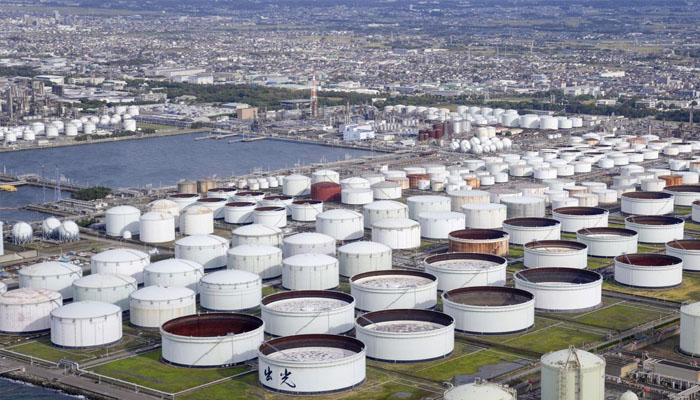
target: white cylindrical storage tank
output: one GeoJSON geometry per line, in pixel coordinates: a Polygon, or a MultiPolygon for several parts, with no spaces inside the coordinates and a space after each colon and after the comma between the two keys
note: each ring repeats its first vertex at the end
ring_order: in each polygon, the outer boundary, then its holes
{"type": "Polygon", "coordinates": [[[700,302],[694,302],[694,303],[682,305],[680,308],[680,351],[685,354],[695,357],[700,355],[700,302]]]}
{"type": "Polygon", "coordinates": [[[369,180],[359,177],[350,177],[341,180],[340,183],[343,189],[369,189],[371,185],[369,180]]]}
{"type": "Polygon", "coordinates": [[[511,197],[501,198],[500,202],[506,206],[508,219],[517,218],[531,217],[540,218],[545,216],[545,200],[543,197],[529,196],[515,196],[511,197]]]}
{"type": "Polygon", "coordinates": [[[693,202],[691,210],[691,217],[692,221],[696,222],[700,222],[700,200],[693,202]]]}
{"type": "Polygon", "coordinates": [[[248,224],[253,222],[253,213],[256,208],[257,207],[255,203],[247,202],[230,202],[225,205],[224,210],[224,219],[226,223],[233,224],[248,224]]]}
{"type": "Polygon", "coordinates": [[[39,332],[49,330],[51,326],[50,317],[51,311],[62,306],[63,302],[60,292],[41,288],[18,288],[20,289],[11,290],[0,295],[0,332],[8,334],[26,334],[39,332]]]}
{"type": "Polygon", "coordinates": [[[455,191],[449,191],[447,193],[451,200],[451,210],[458,212],[462,211],[462,206],[466,204],[483,203],[490,203],[490,196],[489,192],[478,190],[457,190],[455,191]]]}
{"type": "Polygon", "coordinates": [[[132,325],[142,328],[159,328],[162,324],[175,318],[196,313],[196,293],[190,289],[179,287],[148,286],[133,292],[130,296],[130,321],[132,325]]]}
{"type": "Polygon", "coordinates": [[[262,207],[273,206],[285,208],[287,216],[291,216],[291,210],[290,206],[293,202],[294,198],[290,196],[274,195],[270,196],[266,196],[258,203],[262,207]]]}
{"type": "Polygon", "coordinates": [[[700,199],[700,185],[696,184],[690,185],[683,184],[685,185],[678,185],[666,186],[663,191],[665,193],[672,194],[676,206],[691,206],[693,202],[700,199]]]}
{"type": "Polygon", "coordinates": [[[219,313],[210,313],[180,317],[164,323],[160,328],[162,347],[162,358],[164,362],[183,367],[201,368],[222,367],[240,364],[256,358],[258,348],[264,341],[264,323],[259,317],[243,314],[219,313]]]}
{"type": "Polygon", "coordinates": [[[188,260],[174,258],[176,259],[166,259],[147,265],[144,270],[144,286],[151,286],[186,287],[196,292],[198,283],[201,278],[204,274],[204,270],[201,264],[188,260]]]}
{"type": "Polygon", "coordinates": [[[691,240],[675,240],[668,242],[665,246],[666,254],[677,257],[683,260],[683,270],[694,272],[700,271],[700,240],[696,239],[691,240]]]}
{"type": "Polygon", "coordinates": [[[360,273],[382,270],[390,270],[392,267],[392,249],[384,244],[366,241],[359,241],[344,245],[338,248],[339,272],[341,276],[350,277],[360,273]]]}
{"type": "Polygon", "coordinates": [[[514,274],[515,288],[525,290],[535,295],[535,305],[536,309],[547,311],[576,312],[597,308],[601,303],[603,278],[599,273],[583,269],[569,268],[537,268],[518,271],[514,274]]]}
{"type": "Polygon", "coordinates": [[[345,333],[353,329],[355,302],[353,297],[344,293],[327,290],[295,290],[295,291],[275,293],[264,298],[261,305],[261,316],[265,323],[265,332],[273,336],[289,336],[301,334],[340,334],[345,333]]]}
{"type": "Polygon", "coordinates": [[[465,216],[465,226],[468,228],[473,228],[488,229],[501,228],[505,219],[507,218],[507,209],[506,205],[486,202],[484,203],[480,203],[466,204],[462,205],[462,212],[465,216]]]}
{"type": "Polygon", "coordinates": [[[180,208],[178,204],[174,201],[167,199],[160,199],[152,202],[147,205],[147,210],[150,212],[158,212],[167,213],[173,216],[175,225],[177,227],[179,223],[180,208]]]}
{"type": "Polygon", "coordinates": [[[656,289],[674,287],[682,284],[683,260],[674,256],[663,254],[652,254],[635,253],[619,255],[615,259],[614,278],[617,283],[627,286],[638,288],[649,288],[656,289]]]}
{"type": "Polygon", "coordinates": [[[333,393],[351,389],[363,383],[366,376],[366,347],[361,341],[347,336],[333,335],[296,335],[271,340],[263,343],[258,350],[258,379],[261,385],[270,391],[292,394],[305,395],[333,393]],[[294,377],[288,374],[289,370],[294,371],[294,377]]]}
{"type": "Polygon", "coordinates": [[[119,248],[102,252],[92,256],[90,261],[91,273],[112,274],[122,274],[131,276],[136,279],[137,283],[143,283],[143,271],[146,265],[150,264],[150,256],[146,253],[134,249],[126,248],[119,248]]]}
{"type": "Polygon", "coordinates": [[[120,237],[127,231],[133,235],[139,233],[139,220],[141,213],[137,208],[130,206],[118,206],[108,209],[105,213],[105,220],[106,232],[107,236],[120,237]]]}
{"type": "Polygon", "coordinates": [[[557,220],[546,218],[517,218],[503,221],[503,230],[510,235],[510,243],[519,245],[523,245],[530,242],[540,240],[559,240],[561,235],[561,223],[557,220]]]}
{"type": "Polygon", "coordinates": [[[308,196],[310,193],[311,182],[311,178],[303,175],[291,175],[284,177],[283,186],[283,194],[287,196],[308,196]]]}
{"type": "Polygon", "coordinates": [[[374,222],[372,226],[372,241],[383,244],[393,249],[407,249],[420,247],[421,241],[421,225],[416,221],[409,219],[382,219],[374,222]]]}
{"type": "Polygon", "coordinates": [[[489,286],[476,286],[455,289],[442,293],[443,311],[455,320],[457,331],[474,334],[510,334],[524,331],[534,326],[535,314],[535,302],[534,295],[524,290],[507,287],[489,286]]]}
{"type": "Polygon", "coordinates": [[[598,227],[596,228],[583,228],[577,232],[577,241],[588,245],[588,255],[595,257],[615,257],[621,254],[629,254],[637,252],[637,242],[638,236],[637,232],[629,229],[619,228],[598,227]]]}
{"type": "Polygon", "coordinates": [[[212,212],[212,217],[215,219],[224,219],[224,206],[228,203],[228,199],[224,198],[214,197],[208,197],[206,198],[201,198],[197,200],[196,204],[202,206],[209,208],[212,212]]]}
{"type": "Polygon", "coordinates": [[[341,201],[343,204],[354,205],[360,205],[367,204],[372,202],[374,198],[372,189],[368,188],[346,188],[341,190],[341,201]]]}
{"type": "Polygon", "coordinates": [[[225,267],[227,264],[227,252],[229,248],[229,244],[227,239],[214,235],[196,235],[180,238],[175,243],[175,257],[181,259],[189,260],[201,264],[205,270],[225,267]]]}
{"type": "Polygon", "coordinates": [[[435,306],[437,302],[437,278],[433,275],[425,272],[402,270],[386,270],[361,273],[350,277],[351,295],[356,299],[356,309],[363,311],[375,311],[389,309],[429,309],[435,306]]]}
{"type": "Polygon", "coordinates": [[[172,214],[164,212],[158,212],[152,211],[141,215],[139,223],[139,239],[145,243],[163,243],[175,240],[175,220],[172,214]]]}
{"type": "Polygon", "coordinates": [[[334,238],[324,234],[313,232],[303,232],[284,238],[283,245],[284,257],[290,257],[299,254],[324,254],[334,256],[336,252],[336,241],[334,238]]]}
{"type": "Polygon", "coordinates": [[[257,308],[260,304],[262,296],[262,282],[261,277],[254,273],[242,270],[232,270],[228,269],[213,272],[202,277],[198,285],[200,296],[200,306],[204,309],[211,311],[229,312],[247,310],[257,308]]]}
{"type": "Polygon", "coordinates": [[[287,289],[294,290],[322,290],[336,288],[339,284],[339,264],[337,258],[324,254],[298,254],[282,260],[282,286],[287,289]]]}
{"type": "Polygon", "coordinates": [[[213,233],[214,229],[214,214],[210,208],[196,204],[185,207],[180,216],[179,225],[180,232],[186,235],[205,235],[213,233]]]}
{"type": "Polygon", "coordinates": [[[264,192],[256,191],[240,191],[231,197],[232,202],[250,202],[258,204],[262,201],[266,194],[264,192]]]}
{"type": "Polygon", "coordinates": [[[377,200],[382,200],[397,199],[401,197],[402,193],[402,189],[400,184],[393,182],[379,182],[372,185],[371,187],[373,194],[373,198],[377,200]]]}
{"type": "Polygon", "coordinates": [[[81,267],[67,262],[60,262],[50,261],[31,265],[20,269],[18,273],[19,288],[41,288],[55,291],[60,293],[63,299],[73,299],[73,288],[72,283],[82,277],[83,271],[81,267]]]}
{"type": "Polygon", "coordinates": [[[508,263],[506,259],[502,257],[490,254],[478,253],[445,253],[427,257],[423,262],[424,270],[438,278],[438,290],[443,291],[448,291],[456,288],[478,286],[503,286],[506,282],[506,270],[508,263]]]}
{"type": "Polygon", "coordinates": [[[561,231],[566,232],[574,233],[583,228],[600,227],[608,227],[608,221],[609,211],[601,208],[593,207],[561,207],[552,210],[552,218],[561,223],[561,231]]]}
{"type": "Polygon", "coordinates": [[[576,400],[580,399],[593,400],[605,400],[605,360],[600,356],[581,350],[573,348],[551,352],[542,356],[541,361],[542,366],[541,371],[541,400],[576,400]]]}
{"type": "Polygon", "coordinates": [[[441,196],[435,196],[428,195],[424,196],[413,196],[407,198],[407,203],[409,210],[409,219],[417,220],[420,213],[426,212],[451,211],[451,201],[449,197],[441,196]]]}
{"type": "Polygon", "coordinates": [[[340,176],[338,172],[331,170],[325,169],[317,170],[312,173],[311,182],[312,184],[322,182],[327,182],[340,183],[340,176]]]}
{"type": "Polygon", "coordinates": [[[656,243],[661,244],[669,242],[673,240],[680,240],[684,238],[684,220],[678,217],[662,216],[630,216],[625,219],[625,228],[638,232],[638,241],[641,243],[656,243]]]}
{"type": "Polygon", "coordinates": [[[282,231],[278,228],[255,224],[238,227],[232,231],[231,245],[234,247],[246,244],[259,244],[275,246],[281,248],[283,237],[282,231]]]}
{"type": "Polygon", "coordinates": [[[587,255],[588,245],[574,241],[562,240],[545,240],[543,241],[533,241],[524,245],[524,267],[529,268],[558,267],[565,267],[583,269],[587,267],[588,260],[587,255]]]}
{"type": "Polygon", "coordinates": [[[64,348],[81,349],[106,346],[120,341],[122,337],[122,309],[114,304],[96,301],[78,301],[52,310],[50,315],[51,323],[51,341],[54,346],[64,348]]]}
{"type": "Polygon", "coordinates": [[[291,216],[292,220],[302,222],[312,222],[316,221],[317,215],[323,212],[323,202],[318,200],[297,200],[292,203],[289,207],[291,211],[291,216]]]}
{"type": "Polygon", "coordinates": [[[207,190],[206,195],[207,198],[221,198],[226,199],[229,203],[233,198],[238,190],[234,187],[215,187],[215,188],[207,190]]]}
{"type": "Polygon", "coordinates": [[[384,219],[403,219],[408,218],[408,206],[400,202],[389,200],[384,200],[380,201],[376,201],[363,206],[363,219],[365,228],[371,228],[372,224],[376,221],[384,219]]]}
{"type": "Polygon", "coordinates": [[[318,214],[316,220],[316,231],[332,237],[340,241],[359,239],[363,237],[364,233],[364,226],[362,214],[351,210],[339,209],[334,209],[318,214]]]}
{"type": "Polygon", "coordinates": [[[109,303],[119,306],[124,311],[129,311],[129,295],[138,289],[137,280],[130,276],[121,274],[106,274],[96,273],[84,277],[73,282],[74,297],[73,300],[77,302],[86,301],[95,301],[109,303]]]}
{"type": "Polygon", "coordinates": [[[454,351],[454,338],[455,322],[453,318],[446,314],[431,310],[396,309],[371,312],[357,317],[355,325],[355,336],[367,346],[367,356],[375,360],[390,362],[415,362],[435,360],[449,356],[454,351]]]}
{"type": "Polygon", "coordinates": [[[444,211],[440,212],[423,212],[418,215],[418,220],[421,227],[421,236],[426,238],[435,239],[447,239],[450,232],[466,228],[465,227],[465,215],[461,213],[448,211],[444,211]]]}
{"type": "Polygon", "coordinates": [[[284,228],[287,224],[287,215],[285,207],[271,206],[265,206],[263,207],[257,207],[253,212],[253,222],[260,225],[279,228],[284,228]]]}
{"type": "Polygon", "coordinates": [[[622,194],[621,199],[621,211],[626,214],[635,215],[663,215],[673,213],[674,209],[674,195],[664,192],[653,192],[630,192],[622,194]]]}
{"type": "Polygon", "coordinates": [[[444,394],[444,400],[479,400],[483,399],[498,400],[517,400],[517,390],[499,384],[488,382],[477,377],[474,382],[469,384],[457,386],[447,390],[444,394]]]}
{"type": "Polygon", "coordinates": [[[598,197],[598,204],[613,204],[617,203],[617,191],[609,189],[595,189],[591,192],[598,197]]]}
{"type": "Polygon", "coordinates": [[[201,197],[197,194],[191,193],[179,193],[177,194],[173,194],[168,196],[168,200],[172,201],[178,205],[178,207],[181,211],[190,205],[194,204],[201,197]]]}

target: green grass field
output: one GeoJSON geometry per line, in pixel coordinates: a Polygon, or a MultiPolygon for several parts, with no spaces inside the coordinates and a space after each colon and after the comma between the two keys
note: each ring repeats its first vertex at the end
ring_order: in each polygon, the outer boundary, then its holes
{"type": "Polygon", "coordinates": [[[688,300],[696,301],[700,300],[700,274],[692,273],[683,273],[683,280],[681,285],[677,287],[667,289],[647,290],[636,288],[632,288],[620,285],[612,281],[605,281],[603,284],[603,289],[624,293],[628,293],[643,296],[667,300],[682,302],[688,300]]]}
{"type": "Polygon", "coordinates": [[[597,333],[585,331],[574,327],[570,328],[562,326],[552,326],[543,330],[524,335],[512,340],[505,341],[504,344],[509,346],[521,348],[542,353],[568,348],[570,345],[579,346],[584,344],[591,343],[604,337],[604,335],[597,333]]]}
{"type": "Polygon", "coordinates": [[[49,361],[58,362],[62,359],[69,359],[73,361],[81,362],[106,356],[122,350],[139,347],[147,343],[145,340],[137,336],[128,335],[124,335],[123,339],[117,344],[107,347],[81,350],[77,349],[62,349],[53,346],[49,338],[45,338],[8,348],[11,350],[29,356],[43,359],[49,361]]]}
{"type": "Polygon", "coordinates": [[[669,315],[667,311],[660,310],[641,306],[637,306],[629,304],[617,304],[573,318],[580,322],[618,330],[624,330],[632,328],[653,320],[669,315]]]}

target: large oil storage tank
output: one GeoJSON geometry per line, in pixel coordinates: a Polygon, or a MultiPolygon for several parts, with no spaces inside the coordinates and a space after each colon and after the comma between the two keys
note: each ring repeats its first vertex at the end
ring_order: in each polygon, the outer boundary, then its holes
{"type": "Polygon", "coordinates": [[[52,310],[62,306],[63,302],[60,292],[41,288],[21,288],[8,291],[0,296],[0,332],[11,334],[27,334],[44,331],[50,329],[50,314],[52,310]]]}
{"type": "Polygon", "coordinates": [[[373,194],[373,198],[378,200],[382,200],[397,199],[401,197],[402,193],[402,188],[400,184],[395,182],[377,182],[371,186],[373,194]]]}
{"type": "Polygon", "coordinates": [[[229,248],[229,244],[227,239],[214,235],[194,235],[178,239],[175,243],[175,257],[181,259],[190,260],[202,265],[205,270],[220,268],[227,266],[227,252],[229,248]]]}
{"type": "Polygon", "coordinates": [[[105,346],[119,342],[122,337],[122,310],[119,306],[109,303],[94,301],[78,301],[52,310],[50,315],[51,325],[51,341],[54,346],[65,348],[81,349],[105,346]]]}
{"type": "Polygon", "coordinates": [[[190,289],[179,287],[148,286],[133,292],[130,296],[130,321],[132,325],[143,328],[158,328],[164,323],[175,318],[196,313],[196,293],[190,289]]]}
{"type": "Polygon", "coordinates": [[[621,197],[621,212],[632,215],[663,215],[673,213],[674,209],[674,197],[671,193],[646,191],[644,192],[631,192],[623,193],[621,197]]]}
{"type": "Polygon", "coordinates": [[[351,210],[339,209],[333,209],[317,215],[316,220],[316,231],[332,237],[337,240],[342,241],[360,239],[364,234],[364,224],[362,214],[351,210]]]}
{"type": "Polygon", "coordinates": [[[454,231],[464,229],[465,225],[465,215],[459,212],[443,211],[436,212],[423,212],[418,215],[418,220],[421,226],[421,236],[426,238],[435,239],[447,239],[450,233],[454,231]]]}
{"type": "Polygon", "coordinates": [[[696,184],[675,185],[667,186],[663,189],[664,193],[672,194],[675,202],[675,205],[680,206],[691,206],[693,202],[700,199],[700,185],[696,184]]]}
{"type": "Polygon", "coordinates": [[[392,249],[384,244],[368,241],[359,241],[346,244],[338,248],[339,271],[341,276],[350,277],[360,273],[381,270],[388,270],[392,268],[392,249]]]}
{"type": "Polygon", "coordinates": [[[544,218],[516,218],[503,221],[503,230],[509,234],[510,243],[519,245],[538,240],[560,240],[562,223],[554,219],[544,218]]]}
{"type": "Polygon", "coordinates": [[[489,286],[475,286],[454,289],[443,293],[442,297],[443,303],[443,311],[455,319],[457,331],[476,334],[506,334],[524,331],[534,326],[535,314],[535,302],[534,295],[524,290],[507,287],[489,286]]]}
{"type": "Polygon", "coordinates": [[[312,185],[310,195],[311,199],[326,202],[341,202],[341,197],[342,187],[340,184],[331,182],[320,182],[312,185]]]}
{"type": "Polygon", "coordinates": [[[204,269],[202,265],[193,261],[182,259],[173,258],[163,260],[147,265],[144,270],[144,286],[150,286],[159,285],[163,286],[186,287],[196,292],[198,283],[201,278],[204,274],[204,269]]]}
{"type": "Polygon", "coordinates": [[[683,259],[673,256],[664,254],[653,254],[635,253],[633,254],[625,254],[615,257],[615,265],[614,278],[617,283],[627,286],[642,288],[651,288],[656,289],[673,287],[681,284],[683,277],[683,259]]]}
{"type": "Polygon", "coordinates": [[[679,217],[661,216],[630,216],[625,219],[625,228],[638,232],[638,241],[641,243],[658,243],[662,244],[674,240],[681,240],[684,236],[684,229],[685,221],[679,217]]]}
{"type": "Polygon", "coordinates": [[[429,195],[425,195],[421,196],[412,196],[407,198],[407,204],[409,208],[409,219],[418,220],[419,215],[424,212],[432,212],[444,211],[446,212],[451,210],[451,202],[450,197],[429,195]]]}
{"type": "Polygon", "coordinates": [[[291,216],[292,220],[302,222],[312,222],[316,221],[317,215],[323,212],[323,202],[318,200],[296,200],[288,207],[291,211],[291,216]]]}
{"type": "Polygon", "coordinates": [[[119,248],[105,251],[97,254],[91,257],[91,273],[118,274],[122,274],[132,276],[139,284],[143,283],[143,270],[150,262],[150,256],[146,253],[134,249],[124,248],[119,248]]]}
{"type": "Polygon", "coordinates": [[[312,185],[321,182],[327,182],[340,183],[340,176],[338,172],[332,170],[324,169],[320,169],[322,170],[317,170],[312,173],[312,185]]]}
{"type": "Polygon", "coordinates": [[[233,201],[233,197],[238,191],[238,189],[234,187],[215,187],[215,188],[208,190],[205,197],[212,198],[224,198],[228,202],[233,201]]]}
{"type": "Polygon", "coordinates": [[[198,199],[196,203],[197,205],[209,208],[212,212],[213,219],[224,219],[224,209],[225,205],[229,202],[227,198],[208,197],[198,199]]]}
{"type": "Polygon", "coordinates": [[[140,218],[139,231],[139,237],[142,242],[147,243],[163,243],[175,240],[175,220],[172,214],[164,212],[152,212],[154,211],[143,214],[140,218]]]}
{"type": "Polygon", "coordinates": [[[287,225],[287,215],[285,207],[272,206],[256,207],[253,212],[253,223],[261,225],[282,228],[287,225]]]}
{"type": "Polygon", "coordinates": [[[356,309],[363,311],[376,311],[380,310],[409,308],[414,309],[428,309],[434,307],[437,303],[437,277],[426,272],[402,270],[382,270],[362,273],[350,277],[351,295],[356,299],[356,309]]]}
{"type": "Polygon", "coordinates": [[[603,278],[598,272],[573,268],[559,268],[539,268],[519,271],[514,274],[515,287],[532,293],[536,299],[535,307],[540,310],[566,312],[576,312],[596,308],[601,304],[603,278]]]}
{"type": "Polygon", "coordinates": [[[277,293],[267,296],[262,300],[261,311],[261,316],[266,325],[265,331],[269,334],[275,336],[288,336],[300,334],[321,334],[325,333],[340,334],[352,330],[354,316],[355,302],[352,296],[340,292],[325,290],[296,290],[294,291],[277,293]]]}
{"type": "Polygon", "coordinates": [[[505,219],[507,219],[507,206],[503,204],[491,203],[485,202],[483,203],[472,203],[462,205],[461,211],[465,216],[465,225],[467,228],[486,229],[492,229],[501,228],[505,219]]]}
{"type": "Polygon", "coordinates": [[[403,219],[408,218],[408,206],[400,202],[389,200],[385,200],[381,201],[377,201],[363,205],[363,210],[364,228],[371,228],[373,223],[380,220],[385,219],[399,218],[403,219]]]}
{"type": "Polygon", "coordinates": [[[270,340],[261,345],[258,352],[259,381],[262,386],[271,391],[293,394],[317,394],[334,393],[351,389],[363,383],[366,375],[366,346],[359,340],[346,336],[318,334],[289,336],[270,340]],[[293,376],[289,374],[290,370],[295,372],[293,376]]]}
{"type": "Polygon", "coordinates": [[[274,246],[282,248],[283,234],[279,228],[266,226],[257,224],[253,224],[234,229],[232,232],[232,237],[231,241],[232,247],[234,247],[246,244],[261,244],[274,246]]]}
{"type": "Polygon", "coordinates": [[[490,203],[490,196],[489,192],[478,190],[458,190],[454,191],[449,191],[448,194],[451,200],[451,211],[462,212],[462,206],[468,204],[473,204],[490,203]]]}
{"type": "Polygon", "coordinates": [[[179,228],[181,233],[185,235],[207,235],[213,233],[214,229],[214,214],[210,208],[197,204],[193,204],[182,210],[179,221],[179,228]]]}
{"type": "Polygon", "coordinates": [[[206,275],[199,281],[200,305],[203,309],[214,311],[237,311],[253,309],[260,305],[262,294],[262,282],[261,277],[251,272],[236,270],[220,270],[206,275]]]}
{"type": "Polygon", "coordinates": [[[552,210],[552,218],[560,222],[562,232],[574,233],[584,228],[603,227],[608,227],[608,221],[609,211],[598,207],[563,207],[552,210]]]}
{"type": "Polygon", "coordinates": [[[324,234],[313,232],[304,232],[289,236],[283,239],[283,247],[284,257],[290,257],[299,254],[324,254],[332,256],[335,256],[336,250],[336,240],[332,237],[324,234]]]}
{"type": "Polygon", "coordinates": [[[558,267],[567,267],[583,269],[587,268],[588,258],[588,245],[576,241],[562,240],[545,240],[543,241],[533,241],[524,245],[524,267],[529,268],[558,267]]]}
{"type": "Polygon", "coordinates": [[[469,384],[457,386],[447,390],[444,394],[444,400],[450,400],[517,400],[517,391],[509,387],[489,382],[476,378],[474,382],[469,384]]]}
{"type": "Polygon", "coordinates": [[[20,288],[40,288],[47,289],[59,292],[63,299],[73,299],[73,290],[72,283],[82,277],[82,268],[76,265],[70,263],[49,261],[31,265],[20,269],[18,275],[20,288]]]}
{"type": "Polygon", "coordinates": [[[184,180],[179,182],[178,181],[177,187],[178,193],[181,194],[197,194],[197,183],[194,181],[188,180],[184,180]]]}
{"type": "Polygon", "coordinates": [[[160,328],[162,343],[162,357],[165,362],[182,367],[201,368],[223,367],[240,364],[253,359],[257,357],[257,349],[264,340],[264,323],[260,318],[245,314],[223,313],[208,313],[210,314],[190,315],[176,318],[166,322],[160,328]]]}
{"type": "Polygon", "coordinates": [[[486,253],[498,256],[507,256],[509,252],[509,234],[500,230],[488,229],[466,229],[451,232],[448,237],[450,252],[479,253],[486,253]]]}
{"type": "Polygon", "coordinates": [[[139,233],[139,220],[141,213],[137,208],[130,206],[118,206],[108,209],[105,213],[106,234],[115,237],[122,237],[125,232],[129,232],[133,235],[139,233]]]}
{"type": "Polygon", "coordinates": [[[263,279],[269,279],[281,276],[282,272],[282,266],[283,252],[279,247],[261,244],[244,245],[236,246],[228,250],[227,254],[228,258],[227,268],[230,269],[245,271],[259,275],[263,279]]]}
{"type": "Polygon", "coordinates": [[[253,222],[253,213],[257,206],[255,203],[249,202],[228,202],[224,208],[224,219],[226,223],[233,224],[248,224],[253,222]]]}
{"type": "Polygon", "coordinates": [[[339,263],[336,258],[325,254],[299,254],[283,259],[282,265],[282,286],[287,289],[296,290],[316,290],[331,289],[339,286],[339,263]]]}
{"type": "Polygon", "coordinates": [[[172,201],[177,204],[179,209],[182,210],[187,207],[195,203],[201,197],[195,193],[179,193],[177,194],[172,194],[168,196],[168,200],[172,201]]]}
{"type": "Polygon", "coordinates": [[[420,247],[421,241],[421,227],[419,223],[411,219],[385,219],[374,222],[372,226],[372,241],[383,244],[393,249],[407,249],[420,247]]]}
{"type": "Polygon", "coordinates": [[[438,290],[443,291],[447,291],[461,287],[482,286],[503,286],[506,282],[506,270],[508,263],[506,259],[502,257],[490,254],[478,253],[445,253],[427,257],[423,262],[425,272],[432,274],[438,278],[438,290]]]}
{"type": "Polygon", "coordinates": [[[283,186],[283,194],[287,196],[307,196],[310,194],[311,184],[311,178],[306,176],[296,174],[298,175],[291,175],[284,177],[283,186]]]}
{"type": "Polygon", "coordinates": [[[685,354],[696,357],[700,354],[700,302],[694,302],[694,303],[682,305],[680,309],[680,351],[685,354]]]}
{"type": "Polygon", "coordinates": [[[619,228],[597,227],[599,228],[583,228],[577,232],[577,241],[588,245],[588,255],[596,257],[615,257],[621,254],[633,253],[637,253],[637,240],[638,236],[637,232],[629,229],[619,228]]]}
{"type": "Polygon", "coordinates": [[[129,295],[138,289],[138,285],[135,278],[131,276],[120,274],[107,274],[95,273],[79,279],[73,282],[74,297],[73,300],[77,302],[86,301],[95,301],[114,304],[118,306],[124,311],[129,311],[129,295]]]}
{"type": "Polygon", "coordinates": [[[501,199],[500,203],[506,206],[508,219],[533,217],[538,218],[544,217],[545,213],[545,200],[543,197],[529,196],[514,196],[512,197],[508,197],[501,199]]]}
{"type": "Polygon", "coordinates": [[[605,360],[601,357],[591,353],[571,347],[565,350],[554,351],[543,355],[541,359],[541,400],[576,400],[580,399],[593,400],[605,400],[605,394],[604,386],[605,380],[605,360]]]}
{"type": "Polygon", "coordinates": [[[279,207],[284,207],[287,216],[291,216],[291,210],[290,205],[294,202],[295,198],[290,196],[276,195],[271,195],[263,198],[259,203],[261,207],[268,207],[272,206],[279,207]]]}
{"type": "Polygon", "coordinates": [[[683,260],[683,269],[690,272],[700,271],[700,240],[696,239],[691,240],[676,240],[666,243],[665,248],[666,254],[677,257],[683,260]]]}
{"type": "MultiPolygon", "coordinates": [[[[174,219],[174,223],[179,226],[179,221],[180,209],[179,205],[174,201],[166,199],[159,199],[161,200],[156,200],[148,204],[147,208],[149,212],[153,212],[166,213],[170,214],[174,219]]],[[[140,233],[143,235],[143,232],[140,233]]]]}
{"type": "Polygon", "coordinates": [[[357,318],[355,325],[357,338],[367,346],[367,356],[374,360],[393,362],[414,362],[434,360],[449,356],[454,351],[454,335],[455,323],[453,318],[446,314],[437,311],[409,309],[394,309],[367,313],[357,318]]]}

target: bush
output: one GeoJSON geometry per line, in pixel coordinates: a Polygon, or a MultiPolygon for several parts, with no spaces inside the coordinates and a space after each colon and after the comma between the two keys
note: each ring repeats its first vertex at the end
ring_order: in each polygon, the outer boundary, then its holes
{"type": "Polygon", "coordinates": [[[90,201],[104,198],[112,192],[112,189],[107,187],[101,186],[97,186],[79,190],[75,192],[71,193],[71,198],[79,200],[90,201]]]}

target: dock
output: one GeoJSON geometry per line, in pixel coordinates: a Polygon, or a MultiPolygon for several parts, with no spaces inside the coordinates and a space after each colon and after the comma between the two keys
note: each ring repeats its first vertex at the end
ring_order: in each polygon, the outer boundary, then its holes
{"type": "Polygon", "coordinates": [[[250,137],[241,139],[233,140],[228,141],[229,144],[233,143],[246,142],[252,142],[256,141],[263,140],[267,139],[267,137],[259,136],[255,136],[257,137],[250,137]]]}

